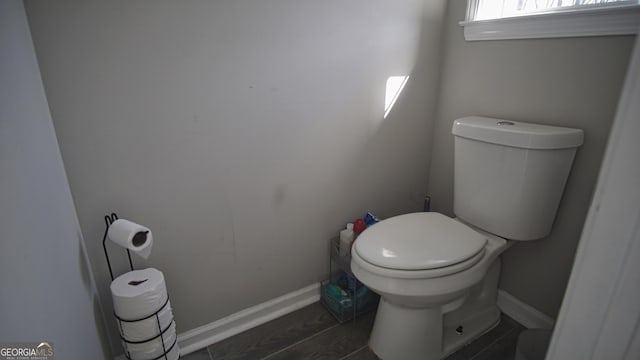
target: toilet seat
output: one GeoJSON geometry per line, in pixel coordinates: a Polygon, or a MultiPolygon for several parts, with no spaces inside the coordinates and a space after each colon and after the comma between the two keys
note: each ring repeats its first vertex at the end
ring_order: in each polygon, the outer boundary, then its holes
{"type": "Polygon", "coordinates": [[[484,248],[475,255],[465,261],[450,266],[433,269],[423,270],[403,270],[381,267],[370,263],[361,257],[355,249],[355,246],[352,255],[352,262],[356,263],[358,266],[373,274],[387,278],[402,279],[426,279],[437,278],[459,273],[472,267],[481,261],[486,256],[486,251],[484,248]]]}
{"type": "Polygon", "coordinates": [[[387,219],[365,230],[358,238],[354,245],[353,252],[359,259],[375,267],[392,270],[415,272],[423,272],[444,275],[463,270],[473,265],[482,257],[487,241],[486,236],[457,221],[442,214],[434,212],[421,212],[401,215],[387,219]]]}

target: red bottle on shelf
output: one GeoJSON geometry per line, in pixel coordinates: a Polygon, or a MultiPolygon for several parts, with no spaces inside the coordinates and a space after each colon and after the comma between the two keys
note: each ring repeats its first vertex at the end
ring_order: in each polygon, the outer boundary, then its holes
{"type": "Polygon", "coordinates": [[[354,223],[353,229],[354,235],[354,241],[360,233],[362,233],[366,228],[366,224],[364,220],[362,219],[357,219],[354,223]]]}

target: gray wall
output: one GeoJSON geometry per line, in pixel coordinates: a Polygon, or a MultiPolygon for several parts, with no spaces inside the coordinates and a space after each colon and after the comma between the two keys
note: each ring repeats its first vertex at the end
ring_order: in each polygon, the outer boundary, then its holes
{"type": "Polygon", "coordinates": [[[98,302],[95,287],[83,245],[83,241],[49,112],[22,2],[17,0],[2,0],[0,4],[0,99],[0,202],[0,228],[2,232],[0,243],[0,314],[0,341],[5,342],[52,342],[56,359],[103,359],[111,357],[98,302]]]}
{"type": "Polygon", "coordinates": [[[589,206],[633,43],[634,37],[612,37],[465,42],[459,22],[464,19],[466,0],[454,0],[448,2],[444,43],[444,54],[441,83],[434,136],[428,192],[433,195],[433,209],[452,215],[453,139],[450,132],[453,120],[462,116],[479,115],[579,128],[585,131],[585,143],[578,151],[574,164],[551,235],[542,240],[519,244],[503,255],[504,263],[500,287],[516,297],[554,318],[561,303],[584,220],[589,206]]]}
{"type": "Polygon", "coordinates": [[[165,272],[179,333],[321,280],[328,271],[328,239],[336,235],[344,224],[369,210],[383,217],[421,209],[427,183],[433,118],[439,73],[441,30],[446,1],[400,0],[311,1],[285,0],[198,1],[146,0],[129,1],[41,0],[27,2],[28,15],[47,94],[79,217],[102,297],[110,306],[109,279],[100,244],[105,213],[113,211],[153,229],[155,245],[150,260],[134,259],[139,267],[154,266],[165,272]],[[412,75],[390,116],[383,120],[385,81],[394,75],[412,75]]]}

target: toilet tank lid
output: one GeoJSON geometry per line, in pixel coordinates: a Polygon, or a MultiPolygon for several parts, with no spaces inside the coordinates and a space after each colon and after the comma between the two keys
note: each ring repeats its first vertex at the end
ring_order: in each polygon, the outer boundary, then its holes
{"type": "Polygon", "coordinates": [[[453,125],[452,132],[455,136],[507,146],[530,149],[554,149],[573,148],[582,145],[583,141],[583,131],[579,129],[544,125],[508,120],[477,116],[471,116],[455,120],[453,125]]]}

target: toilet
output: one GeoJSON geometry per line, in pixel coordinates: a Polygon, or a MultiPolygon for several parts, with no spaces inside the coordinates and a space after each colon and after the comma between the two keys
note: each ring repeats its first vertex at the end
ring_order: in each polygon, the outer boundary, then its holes
{"type": "Polygon", "coordinates": [[[454,218],[435,212],[410,213],[386,219],[368,228],[357,238],[352,249],[351,269],[358,279],[381,297],[369,343],[371,350],[382,360],[430,360],[444,357],[496,326],[501,318],[496,303],[501,262],[499,255],[518,241],[536,240],[547,236],[550,232],[565,184],[577,149],[583,142],[583,130],[473,116],[455,120],[452,131],[454,138],[454,218]]]}

